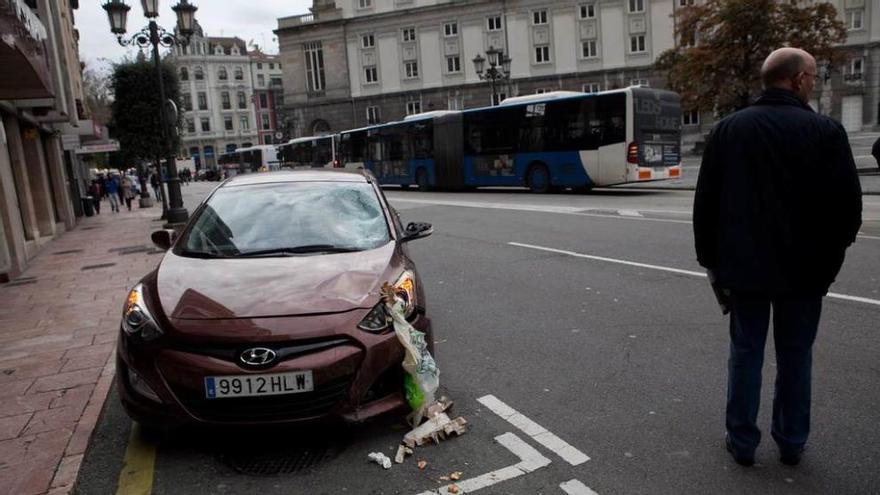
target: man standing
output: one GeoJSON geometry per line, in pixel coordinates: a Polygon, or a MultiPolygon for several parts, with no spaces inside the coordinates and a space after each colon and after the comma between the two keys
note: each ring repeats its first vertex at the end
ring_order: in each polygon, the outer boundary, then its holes
{"type": "Polygon", "coordinates": [[[730,348],[726,413],[727,447],[738,464],[751,466],[762,434],[757,424],[764,350],[772,306],[777,369],[771,433],[780,450],[781,463],[798,465],[808,437],[810,424],[812,347],[818,328],[822,299],[842,266],[846,248],[853,243],[861,223],[861,191],[847,135],[840,123],[816,113],[807,105],[817,77],[816,60],[804,50],[782,47],[769,55],[760,69],[764,91],[754,105],[728,116],[717,124],[708,138],[699,175],[694,206],[694,233],[698,261],[707,270],[721,301],[730,309],[730,348]]]}

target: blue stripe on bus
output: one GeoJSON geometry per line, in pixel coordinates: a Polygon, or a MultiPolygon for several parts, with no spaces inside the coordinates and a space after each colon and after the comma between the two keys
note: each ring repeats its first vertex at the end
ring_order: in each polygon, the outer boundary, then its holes
{"type": "Polygon", "coordinates": [[[528,167],[534,163],[540,163],[546,165],[551,177],[551,184],[555,186],[574,187],[593,185],[593,181],[588,175],[581,161],[580,153],[576,151],[557,152],[523,153],[514,154],[514,161],[512,169],[505,176],[503,170],[498,170],[493,174],[478,173],[477,165],[480,160],[494,160],[498,156],[478,156],[466,155],[464,161],[465,184],[471,186],[526,186],[528,167]]]}

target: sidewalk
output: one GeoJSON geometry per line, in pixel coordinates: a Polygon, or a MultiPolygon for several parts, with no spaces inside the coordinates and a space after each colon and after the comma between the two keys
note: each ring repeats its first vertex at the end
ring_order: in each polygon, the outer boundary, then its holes
{"type": "Polygon", "coordinates": [[[131,212],[111,213],[105,200],[100,216],[81,219],[77,227],[46,246],[21,277],[0,287],[0,488],[0,492],[18,495],[71,493],[83,455],[114,377],[114,352],[122,306],[128,290],[159,261],[161,251],[153,249],[149,234],[162,226],[156,219],[161,213],[161,205],[139,210],[135,202],[131,212]]]}

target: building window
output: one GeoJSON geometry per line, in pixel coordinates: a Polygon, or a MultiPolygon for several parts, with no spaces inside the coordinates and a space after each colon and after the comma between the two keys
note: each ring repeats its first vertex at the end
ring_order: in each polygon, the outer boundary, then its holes
{"type": "Polygon", "coordinates": [[[249,118],[246,116],[241,116],[240,119],[240,129],[244,131],[250,130],[249,129],[249,118]]]}
{"type": "Polygon", "coordinates": [[[411,61],[405,63],[405,77],[408,79],[418,78],[419,76],[418,65],[418,61],[411,61]]]}
{"type": "Polygon", "coordinates": [[[228,73],[226,68],[224,67],[220,67],[218,71],[218,79],[223,81],[228,80],[228,73]]]}
{"type": "Polygon", "coordinates": [[[540,25],[547,24],[547,9],[541,10],[533,11],[533,25],[540,25]]]}
{"type": "Polygon", "coordinates": [[[579,17],[582,19],[590,19],[595,18],[596,14],[595,5],[594,3],[590,3],[584,4],[579,5],[579,17]]]}
{"type": "Polygon", "coordinates": [[[192,111],[193,109],[191,97],[192,96],[188,93],[183,93],[181,96],[183,107],[185,111],[192,111]]]}
{"type": "Polygon", "coordinates": [[[200,92],[197,94],[198,106],[199,110],[206,110],[208,109],[207,102],[207,97],[205,92],[200,92]]]}
{"type": "Polygon", "coordinates": [[[377,70],[376,66],[368,66],[364,68],[365,82],[369,84],[378,83],[378,77],[377,70]]]}
{"type": "Polygon", "coordinates": [[[404,42],[412,42],[416,41],[415,27],[409,27],[402,30],[402,38],[404,42]]]}
{"type": "Polygon", "coordinates": [[[848,82],[854,82],[861,81],[862,77],[863,77],[864,61],[862,58],[857,58],[850,61],[849,65],[844,70],[844,80],[848,82]]]}
{"type": "Polygon", "coordinates": [[[680,7],[693,6],[694,4],[694,0],[678,0],[678,6],[680,7]]]}
{"type": "Polygon", "coordinates": [[[271,134],[268,134],[263,136],[263,140],[264,144],[273,144],[273,138],[271,134]]]}
{"type": "Polygon", "coordinates": [[[202,68],[197,66],[194,70],[194,74],[195,80],[199,81],[204,80],[204,73],[202,68]]]}
{"type": "Polygon", "coordinates": [[[506,94],[504,93],[497,93],[492,95],[491,100],[491,105],[494,106],[500,105],[500,104],[503,100],[507,98],[506,94]]]}
{"type": "Polygon", "coordinates": [[[541,45],[535,47],[535,63],[547,63],[551,62],[549,49],[549,45],[541,45]]]}
{"type": "Polygon", "coordinates": [[[264,109],[269,107],[268,106],[268,98],[267,94],[263,93],[262,92],[259,96],[260,107],[264,109]]]}
{"type": "Polygon", "coordinates": [[[582,58],[590,58],[597,57],[597,44],[596,40],[588,40],[582,42],[582,58]]]}
{"type": "Polygon", "coordinates": [[[210,132],[210,119],[208,118],[201,118],[201,128],[202,132],[210,132]]]}
{"type": "Polygon", "coordinates": [[[543,94],[548,93],[552,91],[552,89],[546,88],[539,88],[535,90],[535,94],[543,94]]]}
{"type": "Polygon", "coordinates": [[[324,64],[322,47],[320,42],[313,42],[305,45],[307,83],[309,92],[319,92],[324,90],[325,86],[324,64]]]}
{"type": "Polygon", "coordinates": [[[447,102],[447,106],[448,110],[463,110],[463,96],[449,96],[447,102]]]}
{"type": "Polygon", "coordinates": [[[273,63],[269,63],[269,68],[270,70],[274,70],[275,68],[275,64],[273,63]]]}
{"type": "Polygon", "coordinates": [[[262,114],[261,117],[261,125],[263,130],[270,130],[270,116],[267,114],[262,114]]]}
{"type": "Polygon", "coordinates": [[[372,7],[372,0],[357,0],[357,8],[360,9],[367,9],[372,7]]]}
{"type": "Polygon", "coordinates": [[[501,16],[492,16],[487,18],[487,31],[498,31],[502,30],[502,23],[501,16]]]}
{"type": "Polygon", "coordinates": [[[188,81],[189,79],[188,69],[186,67],[182,67],[180,70],[180,80],[183,81],[188,81]]]}
{"type": "Polygon", "coordinates": [[[224,118],[224,127],[226,131],[233,131],[234,129],[233,124],[233,120],[231,116],[227,116],[225,117],[224,118]]]}
{"type": "Polygon", "coordinates": [[[457,56],[452,56],[446,57],[447,65],[447,73],[460,73],[461,71],[460,57],[456,55],[457,56]]]}
{"type": "Polygon", "coordinates": [[[406,104],[406,115],[412,115],[416,114],[421,113],[421,100],[415,100],[413,101],[408,101],[406,104]]]}
{"type": "Polygon", "coordinates": [[[600,83],[587,83],[582,85],[582,91],[586,93],[596,93],[600,91],[601,91],[601,87],[600,83]]]}
{"type": "Polygon", "coordinates": [[[231,105],[230,94],[227,92],[222,92],[221,94],[222,108],[224,110],[229,110],[231,109],[231,105]]]}
{"type": "Polygon", "coordinates": [[[186,119],[187,131],[188,133],[193,134],[196,132],[196,128],[194,119],[186,119]]]}
{"type": "Polygon", "coordinates": [[[846,10],[846,23],[848,30],[859,30],[863,28],[863,21],[864,9],[856,9],[852,10],[846,10]]]}
{"type": "Polygon", "coordinates": [[[265,86],[265,75],[263,74],[258,74],[257,77],[257,82],[258,86],[265,86]]]}
{"type": "Polygon", "coordinates": [[[643,86],[647,87],[650,86],[649,81],[648,79],[642,78],[635,78],[630,81],[630,85],[633,86],[643,86]]]}
{"type": "Polygon", "coordinates": [[[245,93],[243,92],[239,92],[237,93],[238,103],[238,108],[241,109],[246,109],[247,107],[247,98],[245,93]]]}
{"type": "Polygon", "coordinates": [[[628,0],[629,13],[639,13],[644,12],[645,8],[644,7],[644,0],[628,0]]]}
{"type": "Polygon", "coordinates": [[[700,115],[698,110],[690,110],[688,111],[683,111],[682,116],[682,125],[700,125],[700,115]]]}
{"type": "Polygon", "coordinates": [[[257,68],[258,70],[262,70],[263,66],[264,65],[260,62],[257,63],[257,68]]]}
{"type": "Polygon", "coordinates": [[[234,70],[234,76],[235,80],[239,81],[243,80],[243,71],[241,67],[236,67],[234,70]]]}
{"type": "Polygon", "coordinates": [[[363,35],[361,39],[362,43],[362,48],[371,48],[375,46],[375,41],[374,34],[370,33],[372,34],[369,34],[363,35]]]}
{"type": "Polygon", "coordinates": [[[375,106],[368,106],[366,109],[366,116],[368,124],[376,124],[380,122],[379,111],[379,107],[375,106]]]}
{"type": "Polygon", "coordinates": [[[457,36],[458,33],[457,24],[457,23],[453,22],[449,23],[444,23],[444,35],[447,37],[457,36]]]}
{"type": "Polygon", "coordinates": [[[635,35],[630,37],[630,53],[640,53],[646,51],[645,42],[645,35],[635,35]]]}

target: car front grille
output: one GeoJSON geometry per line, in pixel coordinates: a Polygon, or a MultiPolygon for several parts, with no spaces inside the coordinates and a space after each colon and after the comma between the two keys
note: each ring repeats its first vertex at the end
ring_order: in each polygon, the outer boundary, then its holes
{"type": "Polygon", "coordinates": [[[323,383],[316,383],[313,392],[259,397],[239,397],[215,399],[206,399],[203,390],[195,391],[172,386],[179,400],[194,416],[207,421],[246,423],[266,421],[291,421],[314,418],[325,415],[335,407],[345,402],[353,377],[349,375],[335,378],[323,383]]]}

